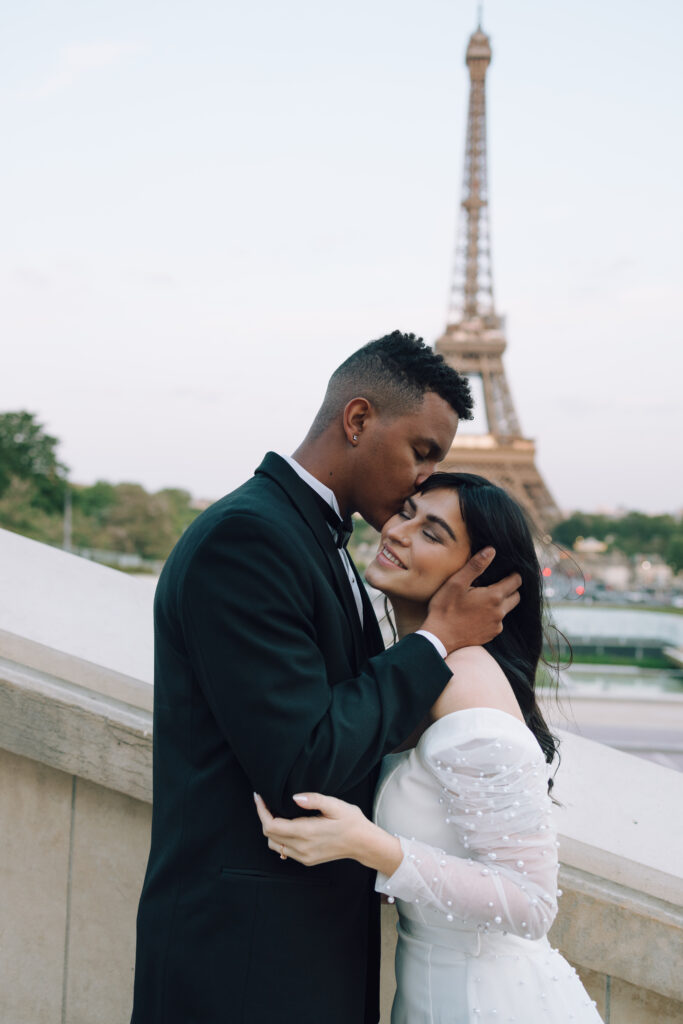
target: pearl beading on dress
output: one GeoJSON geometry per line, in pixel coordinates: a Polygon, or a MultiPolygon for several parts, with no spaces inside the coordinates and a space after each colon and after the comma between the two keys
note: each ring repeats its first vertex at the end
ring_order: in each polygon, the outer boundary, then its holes
{"type": "Polygon", "coordinates": [[[512,742],[499,736],[486,739],[465,730],[458,731],[457,740],[436,749],[433,741],[418,746],[417,752],[422,764],[438,783],[438,803],[459,844],[467,851],[468,857],[447,854],[413,838],[399,836],[404,857],[393,877],[378,876],[377,890],[392,894],[388,898],[426,905],[441,912],[446,923],[472,926],[484,933],[499,931],[534,940],[546,934],[557,912],[557,847],[547,786],[548,769],[534,737],[520,722],[519,739],[512,742]]]}
{"type": "Polygon", "coordinates": [[[388,758],[376,800],[376,821],[399,838],[405,856],[391,879],[378,875],[377,886],[398,901],[397,994],[392,1017],[393,1024],[434,1024],[435,1020],[457,1019],[461,1024],[500,1020],[557,1024],[600,1024],[600,1017],[573,969],[544,937],[557,907],[557,847],[546,786],[548,771],[534,737],[521,722],[493,709],[473,709],[442,718],[427,730],[414,750],[388,758]],[[420,841],[410,834],[419,831],[420,841]]]}

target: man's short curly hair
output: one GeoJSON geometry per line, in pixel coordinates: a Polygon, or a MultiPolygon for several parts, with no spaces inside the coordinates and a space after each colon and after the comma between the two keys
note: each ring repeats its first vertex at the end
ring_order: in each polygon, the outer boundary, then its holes
{"type": "Polygon", "coordinates": [[[347,403],[354,397],[366,397],[380,414],[395,417],[402,415],[422,402],[425,392],[434,392],[447,402],[461,419],[471,419],[473,402],[467,378],[448,365],[442,357],[415,335],[395,331],[361,347],[344,361],[331,375],[323,403],[313,423],[312,431],[315,436],[321,434],[341,412],[347,403]]]}

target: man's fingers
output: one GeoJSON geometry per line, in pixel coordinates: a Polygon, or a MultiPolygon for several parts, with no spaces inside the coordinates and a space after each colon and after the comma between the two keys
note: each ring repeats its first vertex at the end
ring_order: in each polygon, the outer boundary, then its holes
{"type": "Polygon", "coordinates": [[[499,581],[497,584],[492,585],[492,589],[500,591],[501,597],[506,598],[513,594],[518,592],[519,588],[522,584],[522,576],[518,573],[514,573],[499,581]]]}
{"type": "Polygon", "coordinates": [[[504,599],[501,605],[501,611],[504,618],[521,600],[519,590],[515,590],[514,592],[504,599]]]}
{"type": "Polygon", "coordinates": [[[468,586],[471,585],[472,581],[479,577],[491,563],[495,556],[495,549],[489,546],[474,554],[465,565],[454,575],[468,586]]]}

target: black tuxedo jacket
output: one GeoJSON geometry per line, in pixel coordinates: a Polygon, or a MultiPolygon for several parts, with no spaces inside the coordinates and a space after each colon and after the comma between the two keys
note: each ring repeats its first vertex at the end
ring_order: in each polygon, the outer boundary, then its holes
{"type": "Polygon", "coordinates": [[[414,730],[451,675],[429,641],[413,634],[384,653],[378,626],[363,587],[365,629],[361,628],[349,582],[315,494],[280,457],[270,453],[251,480],[204,512],[184,533],[167,562],[158,585],[155,602],[154,789],[151,851],[139,908],[133,1024],[375,1024],[378,1018],[379,921],[373,873],[349,859],[307,869],[268,850],[251,796],[256,789],[275,814],[301,815],[290,796],[301,791],[317,791],[351,800],[370,816],[378,762],[414,730]]]}

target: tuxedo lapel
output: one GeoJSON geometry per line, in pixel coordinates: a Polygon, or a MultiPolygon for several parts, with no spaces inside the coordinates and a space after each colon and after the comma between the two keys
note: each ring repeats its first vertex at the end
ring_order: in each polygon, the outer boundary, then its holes
{"type": "MultiPolygon", "coordinates": [[[[319,505],[319,497],[279,455],[269,452],[255,472],[267,475],[280,486],[310,530],[332,574],[336,590],[350,625],[353,637],[355,662],[359,667],[366,659],[365,640],[352,588],[323,512],[319,505]]],[[[367,621],[368,614],[364,600],[364,621],[367,621]]],[[[364,586],[360,583],[360,593],[366,597],[364,586]]],[[[374,621],[374,614],[370,608],[370,619],[374,621]]]]}
{"type": "Polygon", "coordinates": [[[363,611],[363,628],[367,653],[371,657],[383,651],[385,647],[375,612],[366,587],[353,561],[350,559],[361,596],[363,611]]]}

